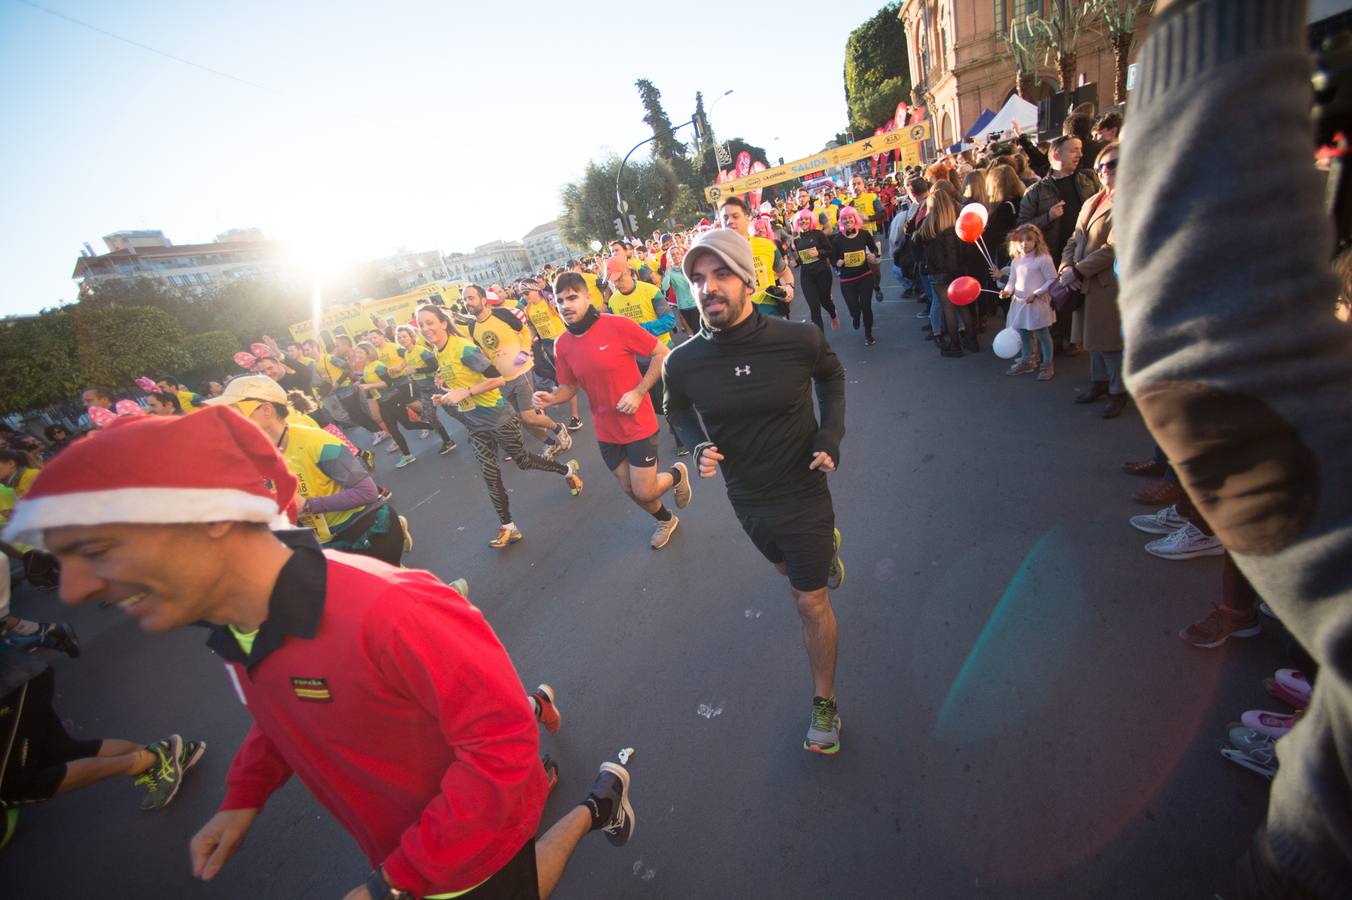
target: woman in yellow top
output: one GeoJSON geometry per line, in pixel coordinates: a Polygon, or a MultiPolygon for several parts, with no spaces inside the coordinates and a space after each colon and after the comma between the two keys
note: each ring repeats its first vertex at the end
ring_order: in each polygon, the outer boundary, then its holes
{"type": "Polygon", "coordinates": [[[577,460],[570,460],[566,466],[528,452],[525,446],[520,419],[500,391],[505,379],[475,343],[456,332],[453,322],[442,309],[426,305],[418,313],[419,325],[430,342],[440,364],[440,374],[445,391],[436,395],[433,402],[439,407],[455,411],[454,415],[468,429],[478,465],[501,525],[496,537],[488,542],[490,547],[501,549],[522,539],[522,534],[513,521],[499,463],[500,451],[506,451],[518,468],[539,470],[563,475],[570,493],[576,496],[584,489],[577,460]]]}
{"type": "MultiPolygon", "coordinates": [[[[544,294],[539,282],[534,278],[523,281],[522,286],[526,301],[525,314],[535,335],[533,354],[536,361],[535,372],[537,387],[542,381],[557,386],[557,377],[555,369],[554,344],[556,338],[564,332],[566,327],[550,299],[544,294]]],[[[570,432],[581,429],[577,397],[570,399],[570,419],[565,423],[570,432]]]]}
{"type": "Polygon", "coordinates": [[[416,460],[401,429],[414,427],[408,423],[405,405],[396,402],[397,382],[404,381],[403,389],[407,393],[407,377],[402,360],[395,371],[381,361],[379,351],[369,341],[357,344],[355,362],[361,373],[361,381],[356,385],[366,396],[376,419],[393,439],[392,447],[402,454],[395,468],[404,468],[416,460]]]}

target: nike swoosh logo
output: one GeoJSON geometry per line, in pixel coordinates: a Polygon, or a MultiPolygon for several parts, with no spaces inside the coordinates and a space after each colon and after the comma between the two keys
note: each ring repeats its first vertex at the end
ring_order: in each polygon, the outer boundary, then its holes
{"type": "Polygon", "coordinates": [[[603,351],[603,350],[607,349],[609,345],[600,345],[598,349],[603,351]]]}
{"type": "Polygon", "coordinates": [[[650,456],[645,458],[645,462],[649,462],[653,461],[657,458],[653,456],[650,456]]]}

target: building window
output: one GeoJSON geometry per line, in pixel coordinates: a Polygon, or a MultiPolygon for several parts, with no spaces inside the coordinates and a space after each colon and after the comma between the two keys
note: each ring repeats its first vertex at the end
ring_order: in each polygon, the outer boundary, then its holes
{"type": "Polygon", "coordinates": [[[211,281],[211,277],[209,273],[199,273],[199,279],[202,284],[206,284],[211,281]]]}
{"type": "Polygon", "coordinates": [[[182,276],[174,275],[170,277],[170,281],[174,286],[179,287],[183,286],[183,281],[182,276]]]}

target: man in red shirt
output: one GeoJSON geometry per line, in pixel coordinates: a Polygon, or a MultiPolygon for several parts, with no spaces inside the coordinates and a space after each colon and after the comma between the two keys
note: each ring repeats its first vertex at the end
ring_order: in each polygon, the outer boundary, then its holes
{"type": "Polygon", "coordinates": [[[162,632],[204,620],[214,626],[208,645],[225,660],[228,673],[254,722],[231,764],[221,809],[190,843],[194,875],[212,879],[237,849],[268,798],[295,773],[350,834],[374,868],[370,878],[345,900],[464,896],[471,900],[547,897],[580,839],[591,830],[604,830],[613,844],[625,844],[634,828],[627,769],[604,762],[591,793],[538,840],[534,838],[549,787],[538,754],[537,718],[508,655],[478,609],[430,573],[403,569],[366,557],[320,549],[310,532],[269,530],[295,503],[298,482],[266,434],[234,410],[214,406],[192,416],[128,419],[72,446],[46,467],[15,511],[5,538],[45,547],[62,561],[61,597],[69,605],[99,601],[119,607],[149,632],[162,632]]]}
{"type": "Polygon", "coordinates": [[[627,317],[600,313],[590,302],[587,283],[577,272],[560,273],[554,284],[556,303],[567,330],[556,339],[554,348],[559,387],[554,391],[537,391],[532,398],[537,410],[572,399],[581,388],[587,395],[603,460],[618,480],[623,491],[658,521],[649,545],[655,550],[665,546],[680,521],[663,503],[661,497],[671,489],[677,508],[686,508],[693,494],[686,465],[678,462],[666,471],[658,472],[658,423],[649,393],[661,378],[662,362],[670,350],[665,343],[627,317]],[[639,374],[638,357],[651,357],[645,374],[639,374]]]}

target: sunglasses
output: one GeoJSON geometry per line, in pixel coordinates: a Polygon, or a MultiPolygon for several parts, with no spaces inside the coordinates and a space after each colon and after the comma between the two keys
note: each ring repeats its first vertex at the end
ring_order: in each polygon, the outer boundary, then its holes
{"type": "Polygon", "coordinates": [[[1115,171],[1118,165],[1118,160],[1115,159],[1095,164],[1095,169],[1099,171],[1115,171]]]}

